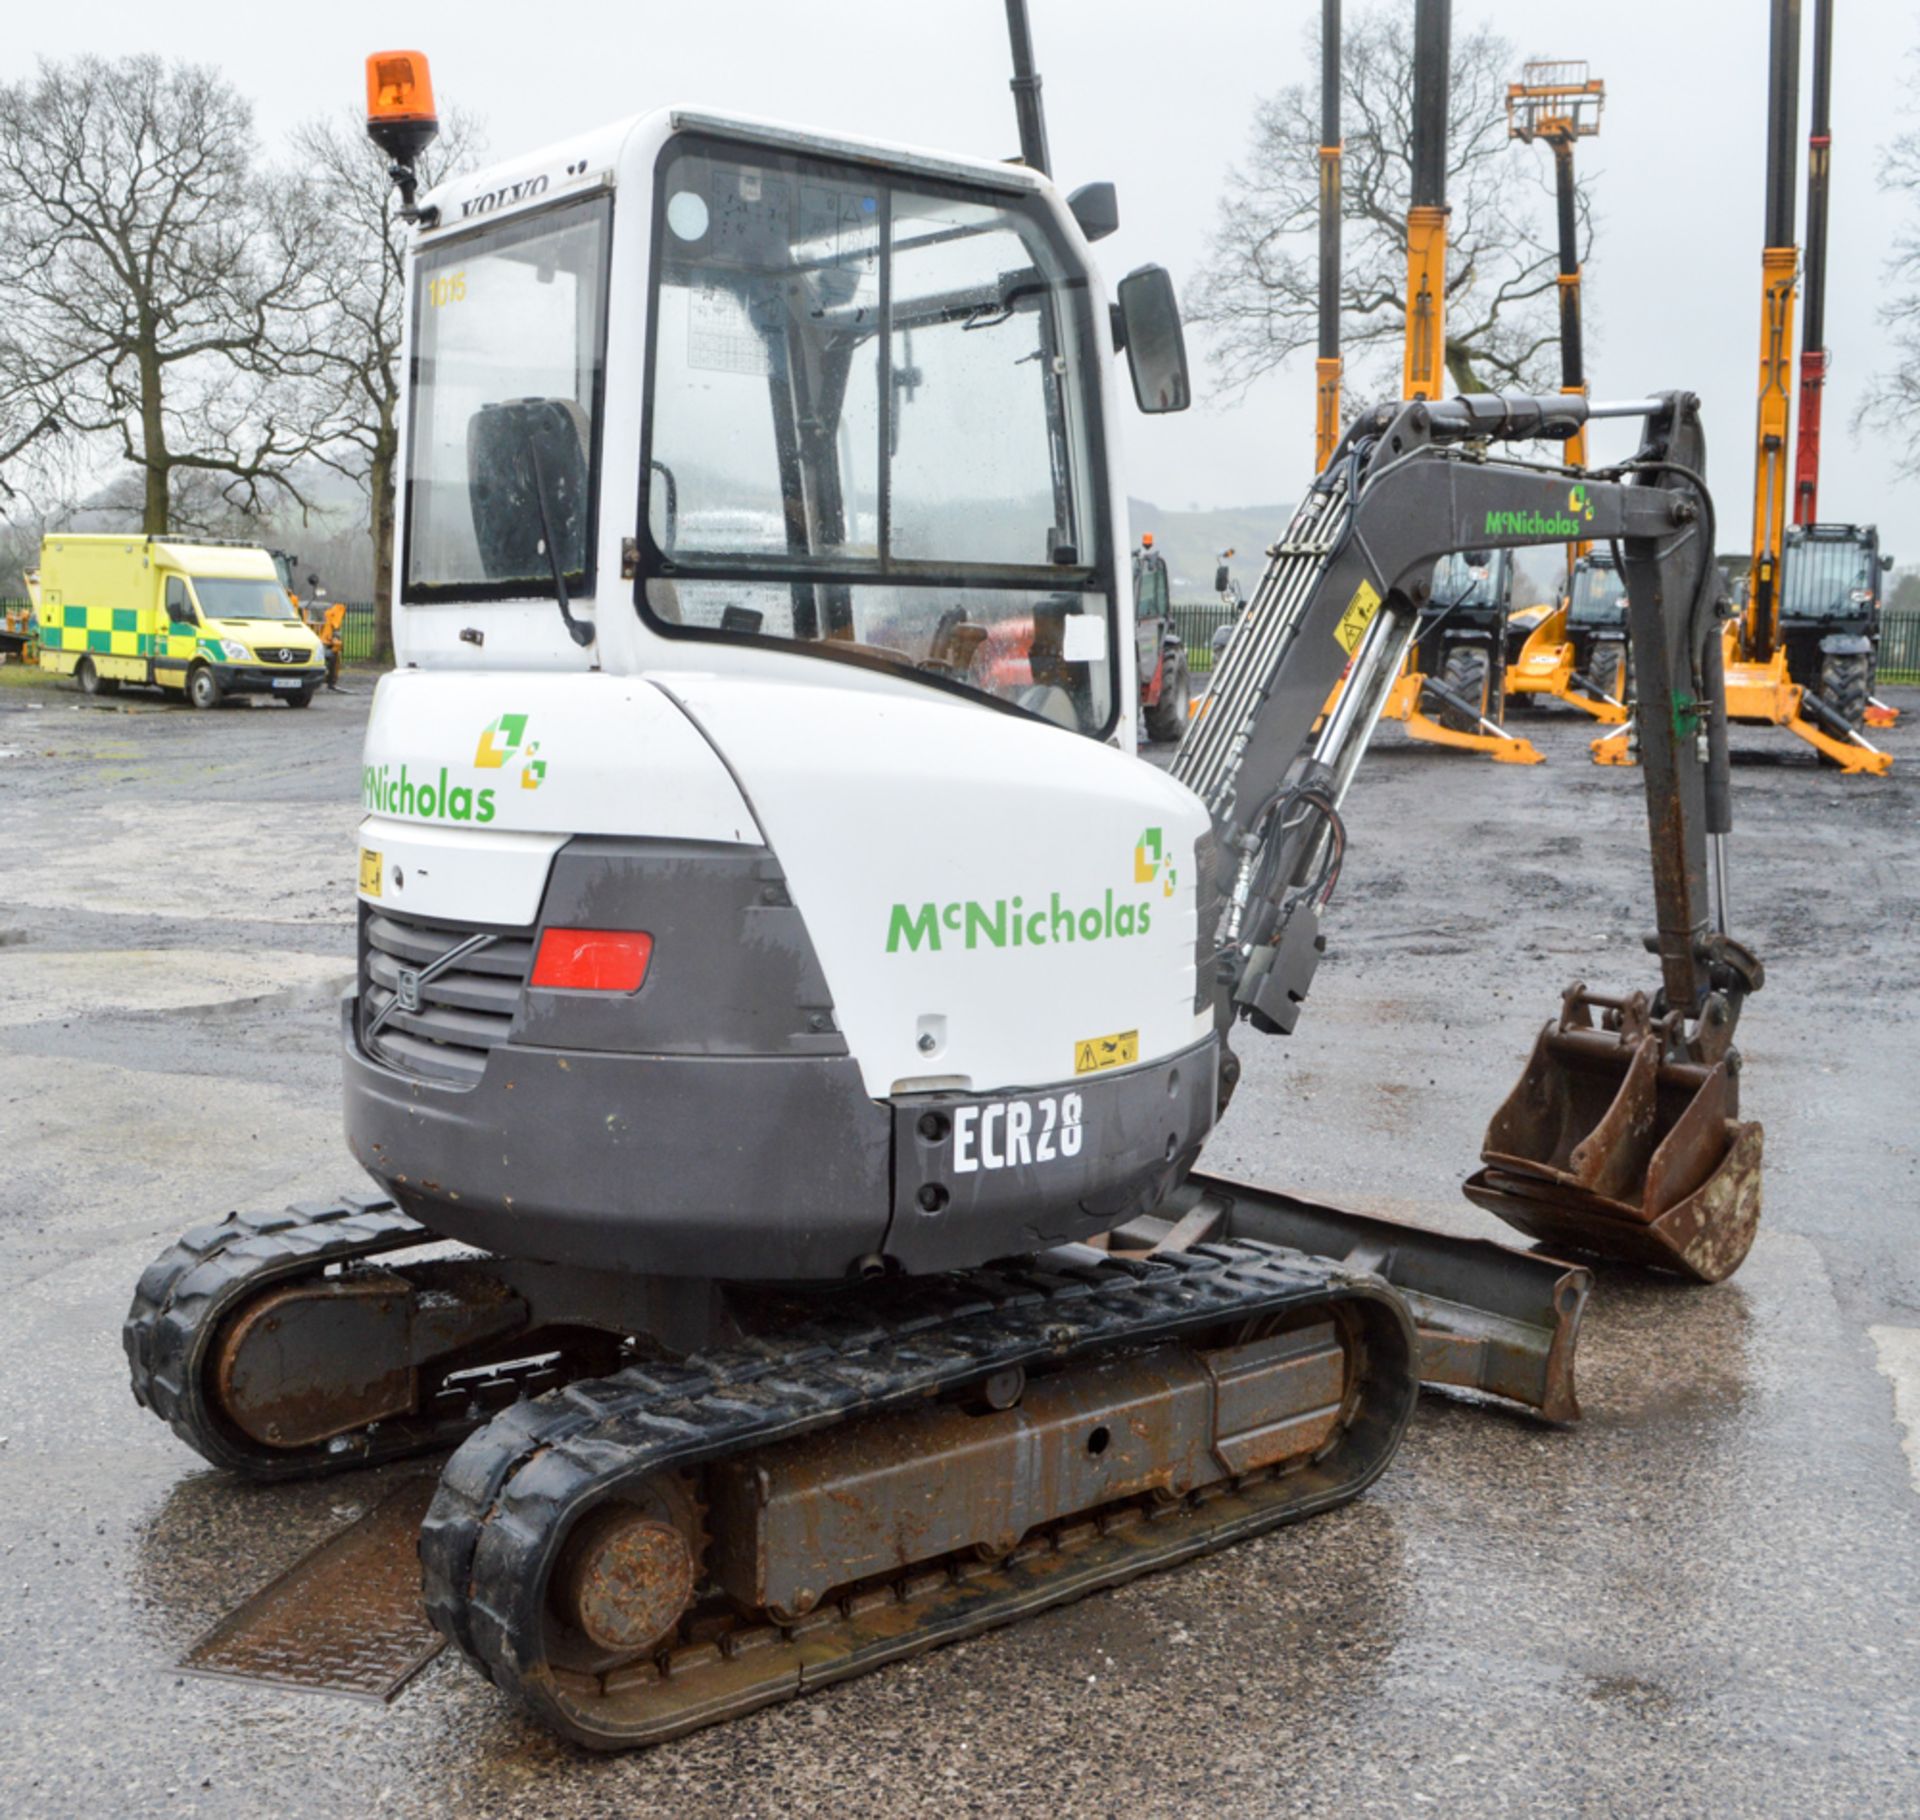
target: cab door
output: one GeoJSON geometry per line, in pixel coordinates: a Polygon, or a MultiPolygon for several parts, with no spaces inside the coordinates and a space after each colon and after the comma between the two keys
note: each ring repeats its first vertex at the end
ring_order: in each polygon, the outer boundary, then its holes
{"type": "Polygon", "coordinates": [[[156,627],[153,672],[155,681],[166,687],[184,689],[191,664],[198,653],[200,626],[194,602],[185,578],[179,575],[165,576],[162,598],[161,624],[156,627]]]}

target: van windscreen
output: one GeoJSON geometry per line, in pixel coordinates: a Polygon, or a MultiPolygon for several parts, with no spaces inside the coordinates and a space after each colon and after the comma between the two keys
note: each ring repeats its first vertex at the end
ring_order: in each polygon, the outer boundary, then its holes
{"type": "Polygon", "coordinates": [[[277,581],[270,579],[193,577],[193,589],[204,615],[210,619],[257,620],[287,620],[298,617],[289,598],[277,581]]]}

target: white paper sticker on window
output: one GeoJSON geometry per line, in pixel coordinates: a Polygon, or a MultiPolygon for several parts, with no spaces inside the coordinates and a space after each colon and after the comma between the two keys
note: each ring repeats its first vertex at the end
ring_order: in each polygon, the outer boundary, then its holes
{"type": "Polygon", "coordinates": [[[1070,662],[1105,662],[1107,655],[1105,621],[1100,617],[1082,614],[1068,614],[1063,621],[1063,657],[1070,662]]]}

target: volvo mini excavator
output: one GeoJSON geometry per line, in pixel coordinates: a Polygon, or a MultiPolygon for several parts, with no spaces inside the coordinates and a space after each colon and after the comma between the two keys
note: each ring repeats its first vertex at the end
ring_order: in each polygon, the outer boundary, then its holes
{"type": "Polygon", "coordinates": [[[419,1541],[431,1621],[504,1693],[563,1736],[605,1750],[657,1742],[1330,1508],[1362,1491],[1395,1453],[1421,1380],[1467,1386],[1567,1419],[1583,1268],[1303,1203],[1195,1168],[1239,1078],[1238,1044],[1296,1027],[1342,867],[1344,799],[1443,556],[1591,536],[1621,543],[1642,695],[1668,705],[1643,733],[1659,984],[1613,996],[1573,986],[1490,1129],[1472,1197],[1564,1255],[1633,1260],[1711,1282],[1737,1266],[1758,1219],[1760,1130],[1739,1118],[1735,1021],[1761,969],[1725,928],[1726,774],[1703,440],[1693,397],[1431,400],[1361,413],[1283,533],[1170,775],[1140,760],[1116,354],[1148,412],[1186,401],[1181,329],[1165,271],[1136,269],[1109,306],[1089,242],[1108,210],[1057,192],[1042,167],[954,157],[694,111],[658,112],[414,194],[410,165],[433,121],[424,57],[372,58],[369,108],[414,224],[394,671],[378,685],[364,752],[357,989],[343,1004],[347,1143],[382,1191],[191,1230],[142,1276],[124,1332],[136,1396],[214,1464],[263,1481],[335,1472],[452,1446],[419,1541]],[[1502,458],[1506,439],[1559,438],[1608,411],[1644,422],[1636,459],[1582,478],[1502,458]],[[997,625],[1031,624],[1022,677],[981,666],[997,625]],[[1337,712],[1310,729],[1351,659],[1337,712]]]}

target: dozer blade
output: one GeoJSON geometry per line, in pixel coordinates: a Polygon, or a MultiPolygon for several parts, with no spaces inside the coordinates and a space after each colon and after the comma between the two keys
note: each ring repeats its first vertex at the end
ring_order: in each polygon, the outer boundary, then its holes
{"type": "Polygon", "coordinates": [[[1719,1282],[1736,1270],[1750,1248],[1760,1213],[1761,1127],[1738,1119],[1736,1084],[1725,1060],[1708,1063],[1671,1059],[1661,1026],[1649,1017],[1644,997],[1607,1000],[1575,987],[1567,994],[1559,1019],[1544,1028],[1519,1083],[1491,1120],[1482,1153],[1485,1166],[1464,1184],[1468,1197],[1520,1230],[1556,1249],[1677,1272],[1702,1282],[1719,1282]],[[1595,1026],[1590,1012],[1597,1007],[1608,1013],[1605,1026],[1595,1026]]]}
{"type": "Polygon", "coordinates": [[[1460,1238],[1407,1222],[1366,1215],[1224,1177],[1195,1172],[1162,1211],[1172,1217],[1137,1220],[1113,1235],[1114,1246],[1181,1246],[1206,1240],[1249,1241],[1289,1248],[1378,1274],[1399,1291],[1414,1318],[1420,1342],[1419,1372],[1422,1384],[1470,1390],[1522,1405],[1552,1422],[1573,1422],[1580,1414],[1574,1385],[1578,1330],[1593,1278],[1584,1268],[1487,1240],[1460,1238]]]}

